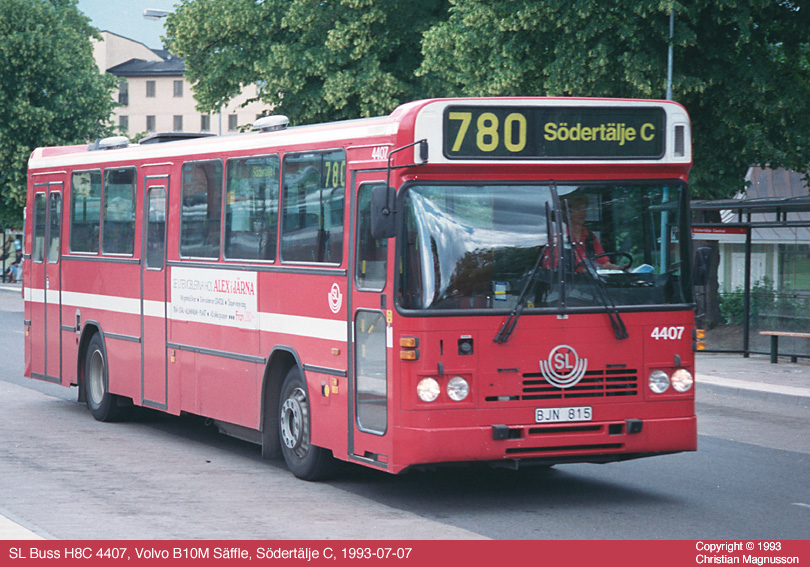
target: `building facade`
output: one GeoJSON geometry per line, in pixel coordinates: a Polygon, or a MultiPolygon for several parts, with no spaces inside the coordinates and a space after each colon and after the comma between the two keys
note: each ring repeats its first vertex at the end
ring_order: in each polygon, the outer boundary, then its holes
{"type": "Polygon", "coordinates": [[[102,72],[107,72],[119,78],[119,89],[115,95],[120,105],[114,111],[114,120],[122,134],[133,140],[154,133],[174,132],[205,133],[224,135],[237,133],[250,126],[257,118],[270,113],[270,107],[260,102],[252,102],[242,107],[245,101],[257,96],[257,87],[253,85],[247,86],[241,94],[216,113],[202,113],[197,110],[192,86],[185,77],[185,67],[183,59],[174,56],[165,50],[153,50],[141,43],[108,31],[101,31],[102,40],[94,45],[96,63],[102,72]]]}

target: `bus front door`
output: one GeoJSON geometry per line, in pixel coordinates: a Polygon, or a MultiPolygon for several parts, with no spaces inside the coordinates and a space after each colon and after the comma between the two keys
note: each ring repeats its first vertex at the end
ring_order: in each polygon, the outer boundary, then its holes
{"type": "Polygon", "coordinates": [[[63,181],[52,181],[34,184],[34,210],[30,281],[25,281],[24,285],[29,288],[28,294],[31,306],[30,319],[31,377],[58,383],[61,379],[61,245],[63,181]]]}
{"type": "Polygon", "coordinates": [[[386,283],[388,268],[387,261],[388,243],[387,239],[372,239],[370,231],[370,196],[373,187],[385,184],[378,173],[373,174],[352,172],[353,194],[357,196],[354,208],[354,244],[351,256],[351,321],[353,342],[351,346],[350,383],[351,397],[349,414],[351,419],[348,444],[350,459],[386,469],[391,452],[390,417],[392,388],[388,377],[389,323],[391,306],[390,285],[386,283]]]}
{"type": "Polygon", "coordinates": [[[166,221],[170,178],[168,174],[146,177],[143,222],[142,268],[141,273],[142,287],[141,297],[142,399],[145,406],[165,410],[168,406],[167,371],[167,309],[166,248],[167,226],[166,221]]]}

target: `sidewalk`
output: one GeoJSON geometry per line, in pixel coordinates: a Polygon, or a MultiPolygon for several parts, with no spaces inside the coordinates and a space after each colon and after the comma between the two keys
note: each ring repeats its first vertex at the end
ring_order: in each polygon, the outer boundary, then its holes
{"type": "Polygon", "coordinates": [[[14,521],[5,515],[3,510],[0,508],[0,540],[35,540],[46,539],[14,521]]]}
{"type": "Polygon", "coordinates": [[[10,291],[14,292],[21,293],[22,283],[20,282],[12,283],[0,282],[0,291],[10,291]]]}
{"type": "Polygon", "coordinates": [[[770,363],[769,355],[751,355],[748,359],[739,354],[696,353],[696,379],[698,389],[706,390],[773,401],[810,405],[810,359],[801,359],[796,363],[791,363],[787,357],[781,357],[777,364],[770,363]]]}

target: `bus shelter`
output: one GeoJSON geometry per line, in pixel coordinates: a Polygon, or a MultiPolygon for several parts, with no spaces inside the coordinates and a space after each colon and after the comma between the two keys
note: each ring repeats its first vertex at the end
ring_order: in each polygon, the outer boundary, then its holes
{"type": "Polygon", "coordinates": [[[699,275],[696,279],[697,326],[706,330],[706,352],[740,353],[745,357],[754,354],[772,354],[773,343],[778,338],[778,353],[782,356],[810,358],[810,196],[785,198],[736,199],[692,202],[692,235],[699,275]]]}

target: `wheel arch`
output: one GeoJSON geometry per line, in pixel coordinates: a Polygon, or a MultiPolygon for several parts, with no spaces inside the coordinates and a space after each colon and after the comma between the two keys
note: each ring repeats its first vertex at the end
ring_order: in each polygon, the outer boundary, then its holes
{"type": "Polygon", "coordinates": [[[268,357],[262,382],[261,403],[261,420],[262,454],[263,458],[277,458],[281,456],[281,450],[278,432],[279,415],[278,410],[282,385],[285,378],[290,369],[297,366],[304,377],[303,365],[297,352],[294,348],[283,345],[277,345],[268,357]]]}
{"type": "Polygon", "coordinates": [[[77,363],[78,402],[82,403],[86,402],[86,393],[85,360],[89,343],[95,334],[99,334],[105,360],[107,360],[106,345],[103,332],[99,323],[95,321],[87,321],[82,329],[80,337],[76,363],[77,363]]]}

